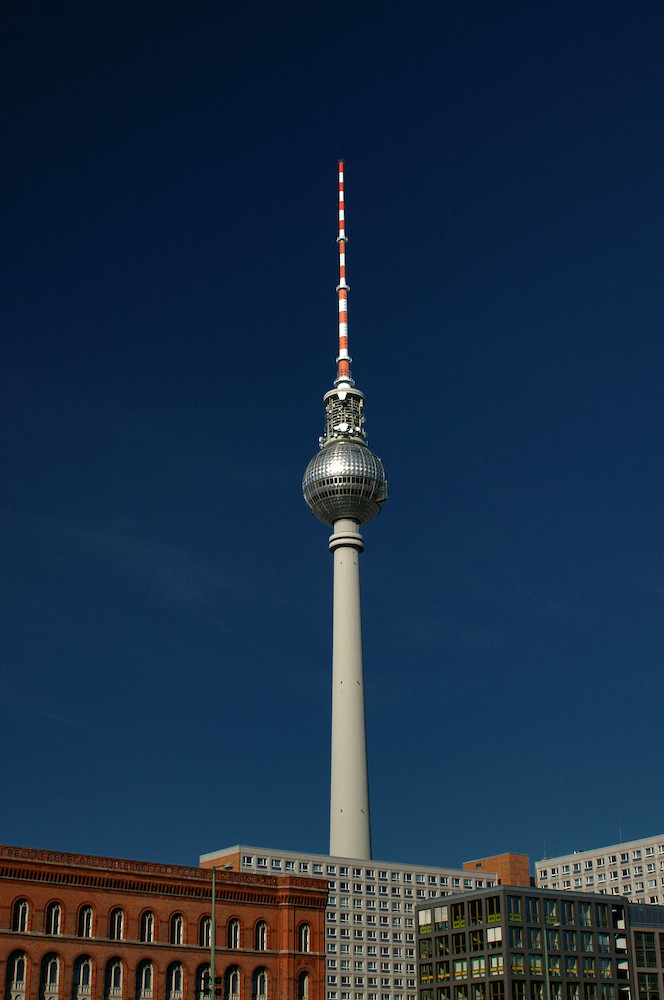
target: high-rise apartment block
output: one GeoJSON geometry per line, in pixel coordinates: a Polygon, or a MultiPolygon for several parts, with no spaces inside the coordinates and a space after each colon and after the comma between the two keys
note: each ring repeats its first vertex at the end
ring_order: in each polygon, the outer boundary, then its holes
{"type": "Polygon", "coordinates": [[[586,891],[621,896],[642,904],[664,904],[664,834],[659,836],[621,843],[612,846],[577,852],[563,856],[545,859],[535,864],[535,879],[537,887],[558,890],[586,891]]]}
{"type": "MultiPolygon", "coordinates": [[[[239,845],[205,855],[199,860],[202,866],[231,866],[234,871],[312,876],[326,880],[328,895],[326,918],[326,1000],[416,1000],[416,928],[415,913],[417,904],[431,898],[495,885],[498,875],[485,870],[479,872],[448,868],[362,860],[253,847],[239,845]]],[[[524,856],[512,855],[495,858],[504,871],[514,871],[514,863],[522,866],[524,856]],[[508,857],[512,859],[512,868],[506,867],[508,857]]]]}

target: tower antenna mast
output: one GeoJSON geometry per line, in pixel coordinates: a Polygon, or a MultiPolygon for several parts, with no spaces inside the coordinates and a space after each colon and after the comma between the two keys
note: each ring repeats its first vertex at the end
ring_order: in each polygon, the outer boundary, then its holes
{"type": "Polygon", "coordinates": [[[335,381],[336,386],[343,384],[350,387],[354,385],[350,372],[350,364],[352,360],[348,351],[348,295],[349,287],[346,282],[346,248],[345,215],[344,166],[344,161],[340,160],[338,164],[338,232],[337,240],[339,251],[339,282],[337,286],[338,300],[338,328],[339,350],[337,360],[337,377],[335,381]]]}

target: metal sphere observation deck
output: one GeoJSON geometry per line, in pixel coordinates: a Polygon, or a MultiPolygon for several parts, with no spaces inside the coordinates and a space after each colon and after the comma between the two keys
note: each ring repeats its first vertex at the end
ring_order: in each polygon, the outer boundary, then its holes
{"type": "Polygon", "coordinates": [[[321,440],[321,449],[309,462],[303,478],[303,496],[312,511],[323,523],[332,526],[339,519],[350,519],[362,525],[376,517],[388,495],[387,477],[382,461],[368,448],[365,438],[363,409],[364,397],[359,390],[346,386],[328,392],[325,396],[327,419],[326,435],[321,440]]]}

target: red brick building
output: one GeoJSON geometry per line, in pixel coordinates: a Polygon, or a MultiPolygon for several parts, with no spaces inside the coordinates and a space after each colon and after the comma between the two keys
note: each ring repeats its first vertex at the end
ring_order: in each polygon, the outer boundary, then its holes
{"type": "MultiPolygon", "coordinates": [[[[212,871],[207,869],[0,846],[0,974],[5,1000],[210,1000],[212,871]]],[[[225,1000],[323,1000],[325,994],[325,955],[324,924],[327,893],[325,883],[318,879],[216,870],[215,961],[218,994],[225,1000]]]]}
{"type": "Polygon", "coordinates": [[[470,861],[463,863],[463,871],[488,871],[497,875],[498,884],[525,887],[533,884],[529,869],[529,859],[527,855],[512,853],[506,853],[501,855],[470,861]]]}

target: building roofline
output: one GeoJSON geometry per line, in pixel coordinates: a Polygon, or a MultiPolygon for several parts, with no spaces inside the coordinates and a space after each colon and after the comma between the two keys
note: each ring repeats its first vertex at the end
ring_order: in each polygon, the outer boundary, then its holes
{"type": "Polygon", "coordinates": [[[601,854],[611,851],[616,851],[621,848],[631,848],[656,841],[664,842],[664,834],[648,837],[644,837],[629,841],[625,841],[603,846],[571,851],[566,854],[545,857],[535,863],[535,865],[549,864],[557,862],[564,859],[592,854],[601,854]]]}
{"type": "MultiPolygon", "coordinates": [[[[235,854],[250,854],[289,857],[289,859],[316,862],[340,864],[346,863],[367,868],[393,868],[397,867],[402,870],[420,871],[426,873],[446,874],[468,878],[476,874],[466,869],[447,866],[424,865],[415,863],[361,858],[354,858],[281,849],[246,845],[236,845],[201,855],[199,859],[200,864],[208,863],[213,860],[235,854]]],[[[485,870],[475,876],[485,878],[498,877],[496,872],[485,870]]]]}

